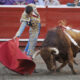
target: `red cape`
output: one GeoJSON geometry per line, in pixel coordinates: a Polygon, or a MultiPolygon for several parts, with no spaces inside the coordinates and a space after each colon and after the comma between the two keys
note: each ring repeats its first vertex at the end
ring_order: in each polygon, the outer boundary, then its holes
{"type": "Polygon", "coordinates": [[[22,74],[26,74],[26,73],[30,74],[34,71],[35,65],[35,64],[30,57],[29,57],[22,53],[22,52],[16,45],[15,40],[11,40],[7,42],[2,42],[4,43],[0,44],[0,62],[8,68],[18,73],[22,74]]]}

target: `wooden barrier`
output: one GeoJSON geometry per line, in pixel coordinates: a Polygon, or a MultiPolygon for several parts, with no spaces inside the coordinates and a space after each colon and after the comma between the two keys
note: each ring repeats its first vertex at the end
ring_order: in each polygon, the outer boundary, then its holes
{"type": "MultiPolygon", "coordinates": [[[[66,20],[69,25],[72,25],[73,28],[75,28],[79,29],[80,27],[80,7],[67,7],[66,5],[62,5],[60,6],[50,6],[47,8],[43,7],[45,6],[41,7],[38,7],[38,10],[40,14],[41,18],[41,32],[39,38],[39,40],[43,41],[44,37],[45,38],[47,31],[57,26],[58,25],[58,21],[62,20],[66,20]]],[[[13,38],[17,31],[20,26],[20,19],[21,15],[24,10],[24,7],[26,6],[0,6],[0,40],[3,39],[9,39],[13,38]]],[[[25,39],[27,38],[28,40],[29,36],[29,31],[28,33],[29,27],[26,27],[26,28],[21,36],[21,39],[25,39]]]]}

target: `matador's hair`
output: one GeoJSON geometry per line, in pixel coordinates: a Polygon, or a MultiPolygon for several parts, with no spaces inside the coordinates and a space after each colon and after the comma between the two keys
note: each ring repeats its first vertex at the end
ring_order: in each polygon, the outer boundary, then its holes
{"type": "Polygon", "coordinates": [[[29,14],[33,11],[33,7],[29,6],[26,6],[25,11],[28,15],[29,14]]]}

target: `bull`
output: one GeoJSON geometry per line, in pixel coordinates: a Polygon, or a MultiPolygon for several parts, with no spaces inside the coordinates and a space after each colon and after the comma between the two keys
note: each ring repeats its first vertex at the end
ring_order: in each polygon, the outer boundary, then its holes
{"type": "Polygon", "coordinates": [[[80,49],[79,45],[80,47],[80,31],[77,31],[79,32],[69,29],[65,29],[63,32],[63,28],[59,26],[49,31],[48,32],[48,33],[44,41],[43,40],[42,48],[40,50],[36,51],[34,55],[33,56],[34,59],[39,53],[46,64],[47,68],[51,71],[59,71],[65,66],[67,65],[65,64],[68,64],[73,74],[76,74],[76,72],[73,65],[74,63],[74,57],[76,57],[77,53],[78,53],[80,49]],[[61,63],[62,63],[57,69],[56,65],[56,61],[60,62],[61,63]],[[71,35],[69,36],[72,37],[73,40],[71,40],[67,34],[71,35]]]}

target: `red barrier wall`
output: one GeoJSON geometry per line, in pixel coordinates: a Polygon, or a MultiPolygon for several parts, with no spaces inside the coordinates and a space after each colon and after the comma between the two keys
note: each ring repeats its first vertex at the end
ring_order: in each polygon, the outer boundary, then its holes
{"type": "MultiPolygon", "coordinates": [[[[46,34],[48,30],[53,28],[57,26],[58,25],[58,21],[61,20],[66,20],[69,25],[72,25],[73,28],[78,28],[79,30],[80,26],[80,8],[72,8],[64,7],[66,8],[62,7],[64,8],[38,8],[39,14],[40,12],[41,20],[41,33],[39,37],[40,38],[45,38],[46,34]]],[[[4,7],[3,9],[1,6],[0,11],[0,39],[9,38],[13,38],[13,37],[17,31],[20,25],[20,19],[21,15],[24,10],[24,8],[8,8],[4,7]]],[[[22,35],[21,34],[21,38],[28,38],[29,33],[28,32],[29,27],[26,27],[26,28],[22,35]]]]}
{"type": "MultiPolygon", "coordinates": [[[[21,15],[24,10],[24,8],[0,8],[0,38],[11,38],[15,35],[17,31],[20,26],[20,21],[21,15]]],[[[41,24],[42,26],[41,31],[40,38],[44,38],[45,35],[47,30],[46,23],[46,9],[44,8],[40,8],[38,9],[41,17],[41,24]],[[45,34],[44,32],[45,29],[45,34]]],[[[29,27],[26,27],[25,30],[22,35],[21,38],[28,38],[29,33],[28,32],[29,27]]]]}
{"type": "Polygon", "coordinates": [[[58,25],[58,21],[62,20],[66,20],[68,25],[71,25],[71,27],[79,29],[80,27],[80,8],[47,8],[47,19],[46,17],[47,21],[48,30],[52,28],[53,27],[57,26],[58,25]]]}

